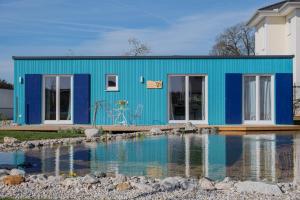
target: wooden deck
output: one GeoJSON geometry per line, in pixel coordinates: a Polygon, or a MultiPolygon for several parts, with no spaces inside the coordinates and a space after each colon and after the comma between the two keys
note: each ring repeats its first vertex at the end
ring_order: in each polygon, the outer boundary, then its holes
{"type": "MultiPolygon", "coordinates": [[[[262,132],[265,134],[267,132],[273,133],[276,132],[293,132],[300,131],[300,125],[251,125],[229,126],[218,126],[198,125],[199,128],[217,127],[221,133],[228,134],[241,134],[241,133],[245,134],[253,132],[257,133],[262,132]]],[[[67,129],[76,128],[92,128],[92,126],[68,125],[25,125],[26,126],[21,126],[1,127],[0,130],[11,131],[41,131],[50,132],[67,129]]],[[[101,127],[106,131],[117,132],[135,132],[148,131],[154,127],[160,128],[162,130],[170,130],[174,128],[179,128],[184,126],[179,124],[177,125],[172,125],[150,126],[121,126],[105,125],[101,127]]],[[[96,126],[99,128],[101,126],[96,126]]]]}

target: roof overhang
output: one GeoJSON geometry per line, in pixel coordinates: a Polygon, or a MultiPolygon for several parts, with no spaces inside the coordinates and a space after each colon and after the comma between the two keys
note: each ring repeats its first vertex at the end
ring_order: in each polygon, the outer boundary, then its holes
{"type": "Polygon", "coordinates": [[[254,27],[259,23],[266,17],[286,16],[296,9],[300,9],[300,2],[287,2],[278,9],[270,10],[259,10],[255,12],[255,13],[250,19],[247,23],[246,25],[250,27],[254,27]]]}
{"type": "Polygon", "coordinates": [[[118,59],[125,60],[146,59],[150,60],[151,59],[291,59],[295,56],[293,55],[269,55],[237,56],[221,56],[201,55],[175,55],[171,56],[12,56],[13,60],[120,60],[118,59]]]}

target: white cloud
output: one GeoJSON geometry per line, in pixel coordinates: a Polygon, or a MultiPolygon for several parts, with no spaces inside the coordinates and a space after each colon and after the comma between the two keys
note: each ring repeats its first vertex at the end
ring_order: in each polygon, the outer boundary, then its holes
{"type": "Polygon", "coordinates": [[[103,33],[97,39],[84,42],[79,46],[74,51],[83,54],[112,55],[117,55],[124,54],[128,48],[128,38],[135,37],[145,42],[151,46],[152,54],[167,54],[171,55],[176,54],[206,54],[209,52],[217,33],[221,32],[226,27],[245,20],[249,16],[249,12],[242,11],[244,12],[228,12],[216,14],[202,14],[184,17],[178,20],[174,23],[164,28],[153,28],[127,29],[114,30],[103,33]]]}

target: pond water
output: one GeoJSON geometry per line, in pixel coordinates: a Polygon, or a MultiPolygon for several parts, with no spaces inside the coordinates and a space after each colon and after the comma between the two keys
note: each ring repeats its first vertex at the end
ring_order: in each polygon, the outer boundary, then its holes
{"type": "Polygon", "coordinates": [[[0,168],[12,168],[16,167],[23,168],[28,173],[44,173],[53,175],[74,173],[81,175],[92,172],[97,172],[120,173],[131,176],[143,175],[158,178],[163,178],[168,176],[201,177],[205,176],[215,180],[221,180],[226,176],[241,180],[251,180],[272,182],[295,181],[299,181],[300,177],[300,134],[286,134],[282,135],[270,134],[266,135],[258,134],[256,135],[238,136],[204,135],[164,136],[147,137],[130,140],[115,141],[108,143],[94,143],[66,146],[46,147],[24,151],[8,152],[0,152],[0,168]]]}

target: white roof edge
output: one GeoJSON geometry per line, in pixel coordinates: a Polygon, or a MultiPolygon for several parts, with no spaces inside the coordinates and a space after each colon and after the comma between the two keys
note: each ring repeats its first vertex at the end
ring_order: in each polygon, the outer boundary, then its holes
{"type": "Polygon", "coordinates": [[[255,13],[246,24],[247,26],[252,27],[256,26],[264,17],[271,16],[278,16],[278,12],[276,11],[263,11],[259,10],[255,12],[255,13]]]}
{"type": "Polygon", "coordinates": [[[254,15],[250,18],[246,24],[247,26],[252,27],[256,26],[261,20],[263,17],[270,16],[284,16],[288,14],[289,14],[288,9],[289,8],[291,8],[291,6],[294,6],[295,10],[296,8],[300,8],[300,2],[286,2],[280,9],[270,10],[257,10],[254,15]],[[283,12],[286,11],[288,12],[283,12]]]}

